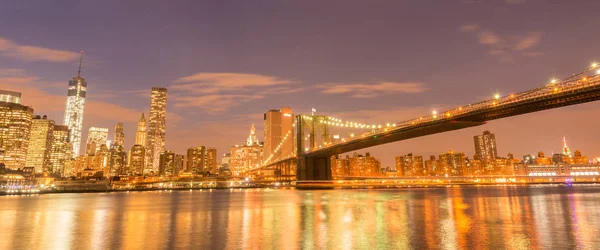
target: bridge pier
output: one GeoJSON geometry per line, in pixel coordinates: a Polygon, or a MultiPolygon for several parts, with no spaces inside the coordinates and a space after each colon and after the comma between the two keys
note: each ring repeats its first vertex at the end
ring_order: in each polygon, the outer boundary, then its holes
{"type": "Polygon", "coordinates": [[[332,180],[331,157],[325,156],[317,156],[309,157],[303,156],[297,158],[297,180],[301,181],[306,180],[332,180]]]}

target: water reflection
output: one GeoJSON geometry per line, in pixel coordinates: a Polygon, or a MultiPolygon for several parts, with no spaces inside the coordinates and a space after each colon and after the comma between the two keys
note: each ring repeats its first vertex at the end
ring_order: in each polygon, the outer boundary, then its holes
{"type": "Polygon", "coordinates": [[[452,249],[481,247],[522,249],[527,248],[592,248],[600,243],[597,236],[600,225],[600,186],[550,186],[533,187],[474,187],[427,189],[373,190],[324,190],[312,191],[256,189],[252,190],[175,191],[90,194],[62,194],[31,196],[1,196],[0,249],[95,249],[183,248],[206,249],[334,249],[431,248],[452,249]]]}

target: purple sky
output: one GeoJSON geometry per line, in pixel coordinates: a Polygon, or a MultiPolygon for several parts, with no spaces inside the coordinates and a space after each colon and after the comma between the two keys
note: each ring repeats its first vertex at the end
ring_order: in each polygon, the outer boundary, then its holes
{"type": "MultiPolygon", "coordinates": [[[[84,131],[91,126],[109,127],[112,133],[117,122],[124,122],[128,148],[133,142],[136,123],[142,112],[148,112],[150,87],[165,86],[169,87],[167,148],[182,153],[188,147],[202,145],[217,147],[220,155],[244,141],[253,122],[262,131],[262,112],[288,105],[296,112],[307,113],[313,106],[320,113],[366,123],[380,123],[400,121],[429,113],[433,110],[462,105],[490,98],[497,92],[504,94],[535,88],[548,82],[550,78],[566,76],[581,71],[600,56],[598,47],[600,20],[598,13],[600,2],[591,1],[477,0],[449,1],[305,1],[15,1],[2,4],[0,11],[0,88],[23,92],[23,103],[32,106],[37,114],[46,114],[60,123],[63,118],[67,81],[77,73],[78,50],[85,51],[82,75],[88,80],[88,102],[85,110],[84,131]]],[[[600,156],[599,103],[591,103],[494,121],[485,126],[384,145],[369,150],[386,165],[393,165],[393,157],[411,152],[424,155],[439,154],[451,149],[473,155],[473,135],[489,130],[496,134],[500,155],[511,152],[518,156],[539,151],[548,153],[560,151],[562,136],[566,136],[572,150],[578,149],[590,157],[600,156]]]]}

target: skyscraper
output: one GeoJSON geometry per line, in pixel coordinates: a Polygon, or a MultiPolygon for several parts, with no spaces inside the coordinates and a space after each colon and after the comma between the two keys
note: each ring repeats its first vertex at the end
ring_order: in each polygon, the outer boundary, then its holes
{"type": "Polygon", "coordinates": [[[77,76],[72,78],[69,82],[67,96],[66,108],[64,118],[64,124],[68,126],[70,130],[70,140],[73,145],[73,152],[74,156],[79,155],[81,143],[83,121],[84,107],[86,95],[87,83],[83,77],[81,77],[81,65],[83,52],[81,52],[78,74],[77,76]]]}
{"type": "Polygon", "coordinates": [[[69,174],[65,169],[69,162],[72,157],[72,151],[73,149],[71,144],[69,141],[69,128],[65,125],[55,125],[53,132],[53,140],[50,155],[50,172],[64,176],[68,176],[69,174]]]}
{"type": "Polygon", "coordinates": [[[123,147],[125,146],[125,138],[123,124],[122,122],[119,122],[115,127],[114,141],[114,145],[119,145],[123,147]]]}
{"type": "Polygon", "coordinates": [[[157,172],[159,167],[160,159],[160,154],[165,151],[166,137],[166,116],[167,94],[167,88],[152,87],[151,98],[147,136],[146,151],[146,168],[145,172],[148,173],[151,171],[157,172]]]}
{"type": "Polygon", "coordinates": [[[25,167],[27,153],[28,149],[33,112],[32,108],[12,102],[6,102],[0,101],[0,162],[5,164],[6,168],[12,169],[16,169],[25,167]]]}
{"type": "Polygon", "coordinates": [[[186,167],[187,167],[186,171],[192,171],[196,173],[199,173],[204,172],[205,161],[206,147],[202,146],[197,146],[199,147],[189,148],[187,151],[187,162],[186,167]]]}
{"type": "Polygon", "coordinates": [[[143,112],[139,122],[138,123],[136,134],[135,144],[140,145],[144,147],[146,146],[147,134],[146,121],[144,115],[144,113],[143,112]]]}
{"type": "Polygon", "coordinates": [[[129,166],[129,171],[132,173],[139,174],[143,174],[144,169],[145,165],[145,148],[141,145],[135,144],[137,145],[133,145],[129,152],[129,158],[128,162],[129,166]]]}
{"type": "Polygon", "coordinates": [[[293,129],[293,114],[291,108],[284,107],[279,110],[269,110],[264,115],[264,148],[263,161],[270,159],[273,161],[282,157],[284,157],[292,153],[294,145],[292,127],[293,129]]]}
{"type": "Polygon", "coordinates": [[[563,137],[563,147],[562,152],[563,156],[570,156],[568,157],[572,156],[570,148],[567,146],[566,137],[563,137]]]}
{"type": "Polygon", "coordinates": [[[102,145],[106,145],[107,144],[108,134],[108,128],[107,128],[90,127],[88,134],[88,136],[86,146],[86,154],[89,155],[93,155],[99,150],[102,145]]]}
{"type": "Polygon", "coordinates": [[[255,132],[254,124],[252,124],[251,130],[246,142],[244,145],[236,145],[231,148],[231,155],[229,168],[231,172],[234,176],[241,176],[245,174],[248,170],[259,167],[261,166],[263,157],[263,144],[257,140],[255,132]]]}
{"type": "Polygon", "coordinates": [[[45,115],[42,117],[40,115],[33,117],[28,148],[27,152],[26,167],[34,167],[35,172],[39,173],[52,170],[49,169],[50,163],[50,158],[53,139],[53,132],[55,124],[54,120],[49,120],[45,115]]]}
{"type": "Polygon", "coordinates": [[[493,160],[497,158],[497,150],[495,136],[494,134],[488,131],[484,131],[482,135],[474,136],[474,141],[476,157],[482,160],[487,161],[493,160]]]}
{"type": "Polygon", "coordinates": [[[159,156],[159,167],[158,171],[159,175],[166,176],[168,176],[177,175],[182,168],[183,168],[184,157],[185,156],[176,154],[170,151],[163,151],[159,156]]]}

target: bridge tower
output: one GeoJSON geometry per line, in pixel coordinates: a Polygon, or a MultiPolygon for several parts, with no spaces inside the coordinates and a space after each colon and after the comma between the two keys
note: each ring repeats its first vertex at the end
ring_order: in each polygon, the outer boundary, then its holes
{"type": "Polygon", "coordinates": [[[297,149],[297,168],[296,170],[297,180],[332,180],[331,161],[331,157],[327,155],[323,156],[307,156],[306,153],[320,147],[317,140],[317,136],[321,137],[320,142],[324,145],[330,143],[329,126],[328,128],[327,122],[329,118],[328,116],[304,115],[299,115],[296,117],[297,149]]]}

